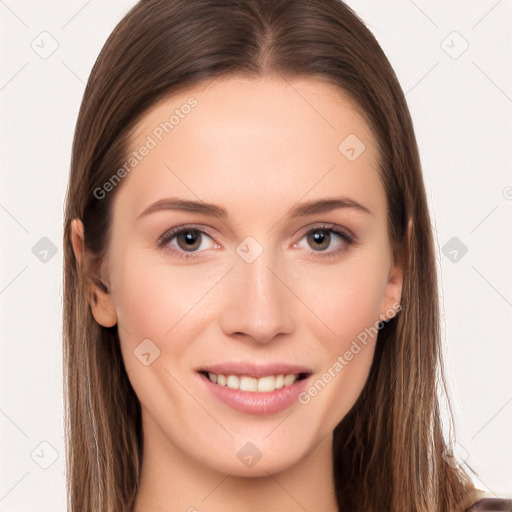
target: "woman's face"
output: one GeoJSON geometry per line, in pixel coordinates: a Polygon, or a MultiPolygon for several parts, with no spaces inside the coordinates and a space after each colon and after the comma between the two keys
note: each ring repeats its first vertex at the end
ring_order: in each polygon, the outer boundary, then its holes
{"type": "Polygon", "coordinates": [[[124,361],[130,381],[142,405],[145,442],[156,453],[180,454],[203,466],[238,475],[261,475],[289,468],[311,452],[331,432],[354,404],[366,381],[373,356],[379,319],[392,317],[401,294],[402,274],[394,263],[388,237],[386,195],[378,177],[376,147],[369,128],[345,94],[328,84],[310,79],[287,81],[269,77],[262,79],[222,78],[162,101],[140,121],[130,143],[131,156],[120,184],[106,186],[98,195],[111,193],[116,186],[111,243],[104,269],[111,295],[96,290],[99,301],[91,307],[98,322],[109,325],[104,312],[111,311],[117,322],[124,361]]]}

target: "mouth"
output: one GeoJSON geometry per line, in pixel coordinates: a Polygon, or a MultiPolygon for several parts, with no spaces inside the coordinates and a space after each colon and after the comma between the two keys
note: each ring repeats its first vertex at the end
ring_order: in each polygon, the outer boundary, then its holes
{"type": "Polygon", "coordinates": [[[270,375],[259,377],[248,375],[243,375],[216,373],[200,370],[199,373],[203,375],[213,383],[219,386],[224,386],[234,390],[249,392],[268,393],[286,387],[292,386],[295,382],[306,379],[311,374],[307,372],[270,375]]]}
{"type": "Polygon", "coordinates": [[[225,363],[197,369],[196,373],[203,388],[210,396],[239,412],[255,415],[270,415],[279,413],[298,403],[298,396],[306,387],[308,382],[312,376],[312,371],[306,367],[281,364],[229,363],[225,363]]]}

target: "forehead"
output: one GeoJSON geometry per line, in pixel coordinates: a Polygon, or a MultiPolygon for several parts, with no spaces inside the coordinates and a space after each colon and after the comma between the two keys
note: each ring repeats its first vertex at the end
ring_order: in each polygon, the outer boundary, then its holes
{"type": "MultiPolygon", "coordinates": [[[[377,157],[371,130],[348,95],[335,86],[319,79],[290,80],[273,76],[262,78],[223,77],[180,92],[162,100],[143,116],[133,131],[130,141],[130,152],[139,152],[144,146],[151,147],[130,171],[122,187],[128,189],[120,194],[131,201],[133,212],[138,211],[150,200],[176,194],[217,202],[225,202],[236,194],[247,194],[263,203],[278,194],[285,195],[296,202],[309,190],[325,194],[335,186],[348,194],[359,196],[366,194],[383,195],[378,188],[377,157]]],[[[382,202],[382,198],[374,197],[373,201],[382,202]]]]}
{"type": "Polygon", "coordinates": [[[220,127],[224,130],[232,127],[231,137],[246,136],[251,123],[265,124],[266,132],[286,129],[292,137],[318,129],[338,132],[338,136],[343,134],[344,129],[351,129],[357,132],[361,138],[368,139],[372,137],[371,129],[364,120],[361,110],[345,91],[321,78],[314,77],[289,79],[274,75],[255,78],[233,77],[219,77],[171,95],[161,100],[146,113],[137,124],[132,133],[131,141],[135,142],[143,136],[157,129],[161,122],[171,121],[173,131],[188,115],[202,125],[202,130],[209,128],[212,133],[220,127]],[[300,117],[301,122],[299,126],[291,124],[300,117]]]}

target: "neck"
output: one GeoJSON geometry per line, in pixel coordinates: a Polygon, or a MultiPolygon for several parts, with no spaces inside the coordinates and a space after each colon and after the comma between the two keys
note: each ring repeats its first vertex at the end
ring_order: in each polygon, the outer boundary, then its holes
{"type": "Polygon", "coordinates": [[[294,465],[281,472],[257,477],[243,477],[222,473],[206,466],[181,450],[169,440],[143,408],[144,444],[142,470],[139,490],[132,512],[168,512],[172,511],[195,512],[211,512],[221,510],[225,512],[260,512],[264,510],[268,512],[319,510],[326,512],[338,512],[335,497],[332,469],[332,434],[325,437],[304,457],[294,465]]]}

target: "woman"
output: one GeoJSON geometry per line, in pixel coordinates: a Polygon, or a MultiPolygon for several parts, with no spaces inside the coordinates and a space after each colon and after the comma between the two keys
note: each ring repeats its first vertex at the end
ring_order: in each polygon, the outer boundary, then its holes
{"type": "Polygon", "coordinates": [[[235,1],[148,0],[139,2],[122,20],[107,41],[91,73],[77,122],[65,214],[64,355],[69,501],[71,510],[134,511],[178,510],[465,511],[483,495],[453,458],[441,431],[436,375],[442,375],[437,288],[432,233],[413,127],[402,90],[389,63],[372,34],[348,7],[338,0],[235,1]]]}

